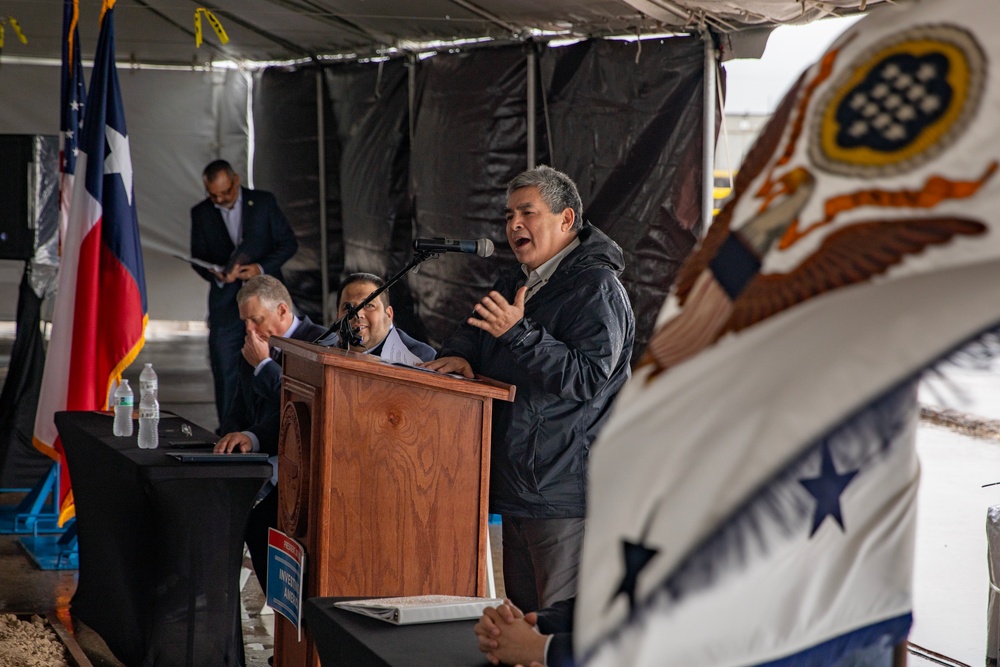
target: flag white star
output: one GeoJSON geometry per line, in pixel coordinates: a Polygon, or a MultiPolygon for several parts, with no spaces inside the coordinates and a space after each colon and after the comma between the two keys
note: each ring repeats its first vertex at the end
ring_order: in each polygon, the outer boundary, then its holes
{"type": "Polygon", "coordinates": [[[104,160],[104,175],[120,174],[129,203],[132,204],[133,172],[130,155],[129,139],[110,126],[106,126],[106,140],[110,152],[104,160]]]}
{"type": "Polygon", "coordinates": [[[78,101],[74,100],[75,101],[72,101],[70,105],[71,107],[74,111],[79,110],[82,106],[78,101]]]}

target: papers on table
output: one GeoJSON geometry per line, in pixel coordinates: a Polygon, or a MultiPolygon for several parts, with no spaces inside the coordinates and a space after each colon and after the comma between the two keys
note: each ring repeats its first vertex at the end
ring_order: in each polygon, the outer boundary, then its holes
{"type": "Polygon", "coordinates": [[[495,607],[502,603],[501,599],[442,595],[415,596],[335,602],[336,607],[382,620],[399,625],[478,619],[487,607],[495,607]]]}

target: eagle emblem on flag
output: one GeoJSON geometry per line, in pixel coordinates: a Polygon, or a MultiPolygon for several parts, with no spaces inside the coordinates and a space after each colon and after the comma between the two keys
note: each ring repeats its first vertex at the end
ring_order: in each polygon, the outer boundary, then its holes
{"type": "Polygon", "coordinates": [[[927,214],[942,202],[970,197],[995,174],[998,164],[994,159],[977,174],[930,175],[912,186],[870,187],[871,180],[904,175],[927,163],[956,140],[979,110],[984,80],[984,56],[972,34],[953,26],[917,26],[859,55],[829,86],[813,115],[803,165],[792,159],[806,131],[806,111],[818,86],[827,82],[840,50],[831,50],[817,70],[798,83],[768,131],[748,157],[733,202],[724,210],[678,278],[674,297],[684,312],[653,335],[644,360],[659,372],[676,364],[728,332],[739,331],[824,292],[871,279],[931,246],[949,243],[955,236],[977,236],[987,229],[982,222],[962,217],[927,214]],[[821,171],[844,178],[846,188],[836,193],[816,192],[816,179],[821,171]],[[731,229],[733,213],[743,197],[757,205],[749,219],[736,230],[731,229]],[[813,249],[794,264],[781,257],[811,235],[818,237],[813,249]],[[763,172],[764,180],[754,191],[740,185],[763,172]],[[769,272],[765,259],[769,254],[786,268],[769,272]],[[813,204],[819,214],[808,217],[807,204],[813,204]],[[859,245],[869,250],[862,254],[853,252],[859,245]],[[780,137],[785,149],[776,156],[780,137]],[[893,219],[885,219],[887,209],[893,209],[893,219]],[[781,134],[787,124],[791,129],[786,137],[781,134]],[[849,224],[838,224],[852,215],[849,224]]]}

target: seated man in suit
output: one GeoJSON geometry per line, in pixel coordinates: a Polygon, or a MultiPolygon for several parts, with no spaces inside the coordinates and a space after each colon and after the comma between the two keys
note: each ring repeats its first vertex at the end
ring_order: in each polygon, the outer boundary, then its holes
{"type": "Polygon", "coordinates": [[[206,167],[203,174],[203,183],[208,197],[191,209],[191,257],[222,267],[221,272],[194,265],[194,270],[209,283],[208,303],[209,353],[215,388],[215,399],[221,434],[227,432],[220,427],[229,412],[229,405],[236,393],[237,371],[241,347],[244,337],[244,328],[239,316],[236,294],[244,281],[261,274],[272,275],[282,281],[281,267],[298,250],[294,233],[272,193],[242,188],[239,177],[227,161],[215,160],[206,167]]]}
{"type": "Polygon", "coordinates": [[[307,316],[301,319],[293,314],[291,297],[283,284],[272,276],[263,275],[254,277],[245,282],[237,295],[240,317],[245,324],[246,332],[242,353],[244,360],[239,363],[237,389],[228,413],[221,426],[222,437],[215,446],[215,452],[265,452],[270,455],[275,474],[262,492],[263,497],[251,512],[245,537],[257,577],[266,593],[267,528],[277,526],[278,493],[272,490],[276,483],[276,462],[280,425],[281,393],[281,367],[279,350],[272,356],[268,343],[272,335],[312,342],[325,332],[324,328],[311,322],[307,316]]]}
{"type": "MultiPolygon", "coordinates": [[[[389,361],[412,364],[433,359],[436,353],[430,346],[411,337],[393,325],[393,311],[389,301],[389,295],[386,291],[363,308],[351,322],[352,329],[356,337],[349,349],[356,352],[378,356],[389,361]]],[[[373,292],[385,284],[381,278],[371,273],[353,273],[341,283],[338,295],[338,319],[346,316],[349,308],[358,305],[373,292]]],[[[334,347],[340,344],[339,335],[333,334],[320,343],[334,347]]]]}

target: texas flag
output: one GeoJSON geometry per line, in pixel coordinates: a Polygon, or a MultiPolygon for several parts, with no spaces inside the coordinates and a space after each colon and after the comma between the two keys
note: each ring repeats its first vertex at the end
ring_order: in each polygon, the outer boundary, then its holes
{"type": "MultiPolygon", "coordinates": [[[[53,321],[34,430],[35,447],[61,461],[61,447],[53,418],[57,411],[107,409],[111,392],[143,346],[147,312],[144,270],[134,198],[133,177],[128,137],[115,64],[113,0],[105,0],[99,39],[80,139],[75,180],[66,232],[63,241],[53,321]]],[[[61,522],[75,514],[65,466],[60,486],[61,522]]]]}
{"type": "Polygon", "coordinates": [[[668,665],[708,667],[835,667],[848,664],[889,665],[909,633],[919,463],[913,446],[918,415],[915,386],[921,372],[971,339],[1000,327],[1000,140],[1000,13],[985,11],[982,0],[921,1],[881,9],[852,27],[793,87],[750,152],[737,178],[734,196],[679,274],[650,343],[591,453],[587,524],[574,629],[574,652],[584,665],[668,665]]]}

